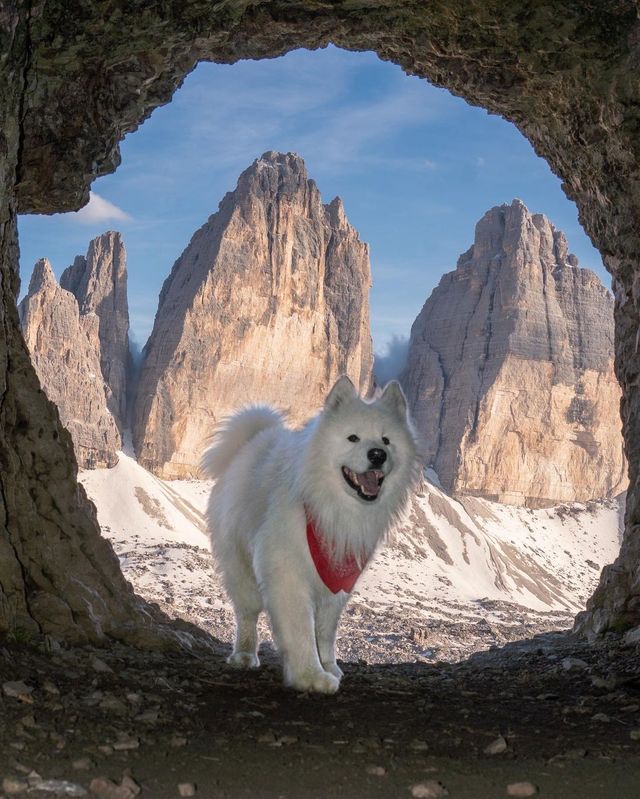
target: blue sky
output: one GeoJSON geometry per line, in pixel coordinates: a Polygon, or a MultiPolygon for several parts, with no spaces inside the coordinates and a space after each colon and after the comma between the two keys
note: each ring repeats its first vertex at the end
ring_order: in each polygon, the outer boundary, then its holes
{"type": "Polygon", "coordinates": [[[158,110],[122,143],[122,164],[115,173],[93,182],[93,202],[79,213],[50,216],[25,216],[20,219],[21,271],[25,290],[36,259],[48,256],[58,276],[77,254],[85,254],[89,240],[110,228],[122,231],[128,253],[130,313],[133,337],[143,345],[151,329],[161,285],[195,230],[215,211],[225,192],[232,190],[241,171],[266,150],[295,151],[305,159],[310,177],[316,181],[327,203],[337,194],[343,198],[348,218],[369,245],[372,265],[371,317],[375,348],[381,353],[395,337],[407,337],[413,320],[442,274],[454,268],[458,255],[471,245],[475,223],[488,208],[520,197],[532,211],[545,213],[567,236],[571,250],[609,285],[602,261],[578,223],[576,207],[563,195],[559,181],[514,126],[382,61],[371,53],[351,53],[331,47],[317,52],[296,51],[278,59],[229,65],[202,64],[189,76],[170,104],[158,110]]]}

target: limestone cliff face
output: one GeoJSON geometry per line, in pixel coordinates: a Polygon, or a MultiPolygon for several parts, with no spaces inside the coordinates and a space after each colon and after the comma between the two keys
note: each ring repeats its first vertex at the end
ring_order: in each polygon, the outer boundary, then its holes
{"type": "Polygon", "coordinates": [[[27,294],[18,308],[24,337],[41,384],[49,399],[56,403],[63,423],[71,434],[79,466],[90,468],[112,466],[117,463],[117,450],[121,448],[121,438],[115,421],[107,406],[108,393],[101,374],[100,357],[99,318],[94,312],[81,313],[75,297],[59,285],[48,261],[42,258],[35,266],[27,294]]]}
{"type": "Polygon", "coordinates": [[[249,402],[269,402],[289,411],[294,422],[303,420],[321,404],[328,388],[340,373],[347,373],[361,390],[366,391],[371,383],[372,357],[368,301],[370,274],[368,249],[348,222],[340,198],[324,206],[315,183],[308,178],[304,162],[297,155],[267,152],[241,175],[235,190],[225,196],[217,212],[194,235],[163,286],[152,334],[145,348],[134,414],[134,443],[139,462],[163,477],[195,475],[199,456],[216,421],[225,413],[249,402]]]}
{"type": "Polygon", "coordinates": [[[108,389],[108,405],[121,431],[126,425],[127,403],[127,377],[129,370],[129,316],[128,309],[126,251],[120,233],[109,231],[91,241],[86,256],[77,256],[73,264],[62,273],[60,280],[61,287],[69,291],[76,297],[81,315],[95,314],[98,320],[100,347],[99,351],[101,370],[108,389]]]}
{"type": "Polygon", "coordinates": [[[613,298],[592,271],[578,267],[577,257],[568,253],[565,237],[541,214],[531,214],[518,200],[492,209],[477,224],[474,245],[460,257],[455,271],[444,275],[412,326],[407,367],[403,379],[413,414],[423,442],[426,462],[436,470],[444,487],[450,492],[485,496],[502,502],[539,507],[565,501],[578,501],[615,495],[626,488],[619,408],[620,390],[613,371],[613,298]]]}

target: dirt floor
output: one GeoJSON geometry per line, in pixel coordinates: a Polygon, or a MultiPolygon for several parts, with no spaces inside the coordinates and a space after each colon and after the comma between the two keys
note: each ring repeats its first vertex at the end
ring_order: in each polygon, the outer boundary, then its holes
{"type": "Polygon", "coordinates": [[[267,650],[262,670],[245,674],[228,670],[221,653],[207,657],[142,653],[122,648],[39,651],[36,645],[4,641],[0,645],[0,796],[81,796],[126,799],[138,795],[155,799],[193,795],[206,799],[242,797],[305,799],[404,797],[478,799],[533,795],[561,799],[631,799],[640,795],[640,650],[611,637],[591,647],[564,634],[548,634],[476,655],[462,663],[374,665],[346,664],[342,690],[333,697],[299,695],[281,687],[276,658],[267,650]]]}

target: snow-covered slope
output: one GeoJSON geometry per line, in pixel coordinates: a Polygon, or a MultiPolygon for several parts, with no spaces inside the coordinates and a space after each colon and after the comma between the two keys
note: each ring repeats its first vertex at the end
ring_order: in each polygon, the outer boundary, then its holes
{"type": "MultiPolygon", "coordinates": [[[[597,581],[601,567],[615,558],[620,543],[620,502],[600,502],[535,511],[502,505],[471,497],[458,502],[441,491],[434,482],[425,482],[413,499],[408,517],[387,547],[379,552],[363,576],[344,617],[340,649],[344,658],[364,658],[371,661],[423,658],[451,659],[487,645],[545,629],[570,626],[572,616],[582,607],[597,581]]],[[[165,611],[193,620],[225,640],[232,639],[232,613],[210,559],[203,515],[211,483],[201,481],[162,481],[151,474],[122,452],[115,468],[81,472],[80,479],[96,506],[104,534],[112,541],[125,573],[139,593],[162,606],[165,611]]]]}

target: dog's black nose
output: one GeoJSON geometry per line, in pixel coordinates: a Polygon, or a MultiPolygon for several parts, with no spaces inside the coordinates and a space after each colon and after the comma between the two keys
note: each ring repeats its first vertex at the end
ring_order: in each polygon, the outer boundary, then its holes
{"type": "Polygon", "coordinates": [[[374,468],[378,468],[386,461],[387,457],[387,453],[383,450],[379,448],[373,448],[368,451],[367,456],[371,464],[374,468]]]}

